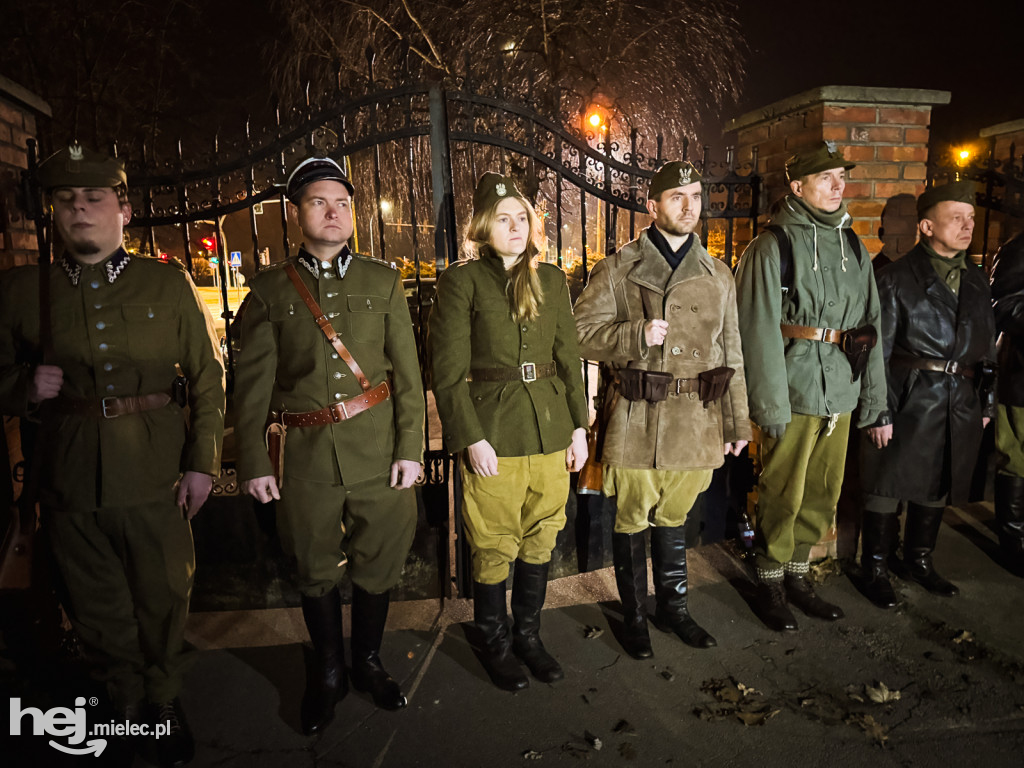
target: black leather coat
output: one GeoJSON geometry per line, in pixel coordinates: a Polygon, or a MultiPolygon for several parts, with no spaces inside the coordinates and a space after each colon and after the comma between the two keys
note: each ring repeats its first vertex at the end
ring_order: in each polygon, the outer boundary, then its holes
{"type": "Polygon", "coordinates": [[[882,308],[881,338],[886,366],[889,406],[893,423],[893,439],[885,449],[876,449],[866,440],[862,442],[861,467],[864,492],[914,501],[939,500],[950,494],[952,503],[966,501],[982,435],[982,417],[995,413],[991,391],[978,392],[981,379],[913,368],[898,360],[905,356],[953,361],[972,367],[980,375],[980,362],[995,362],[994,320],[988,283],[982,270],[971,266],[963,273],[958,297],[939,279],[924,248],[919,244],[900,260],[881,270],[876,279],[882,308]]]}
{"type": "Polygon", "coordinates": [[[1024,232],[1009,240],[999,249],[994,261],[991,280],[991,289],[997,330],[1000,334],[998,344],[999,375],[998,398],[1001,405],[1024,407],[1024,232]]]}

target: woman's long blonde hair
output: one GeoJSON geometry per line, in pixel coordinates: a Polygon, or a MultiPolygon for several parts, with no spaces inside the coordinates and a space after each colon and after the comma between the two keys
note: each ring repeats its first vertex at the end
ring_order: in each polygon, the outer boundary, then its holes
{"type": "MultiPolygon", "coordinates": [[[[546,245],[542,224],[533,207],[527,199],[519,195],[511,196],[523,205],[528,215],[530,234],[526,249],[514,265],[508,270],[512,317],[517,322],[534,320],[538,317],[543,296],[537,269],[537,258],[546,245]]],[[[496,200],[494,205],[482,211],[475,211],[467,229],[463,243],[463,256],[467,259],[479,259],[485,248],[490,248],[490,240],[498,204],[506,197],[496,200]]]]}

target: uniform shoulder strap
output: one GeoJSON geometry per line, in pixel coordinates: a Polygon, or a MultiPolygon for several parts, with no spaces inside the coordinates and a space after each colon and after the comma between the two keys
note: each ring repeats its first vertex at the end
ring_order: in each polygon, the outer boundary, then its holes
{"type": "Polygon", "coordinates": [[[771,233],[776,239],[779,251],[780,279],[783,295],[788,295],[792,288],[794,280],[792,258],[792,245],[787,233],[780,225],[770,224],[765,227],[766,231],[771,233]]]}

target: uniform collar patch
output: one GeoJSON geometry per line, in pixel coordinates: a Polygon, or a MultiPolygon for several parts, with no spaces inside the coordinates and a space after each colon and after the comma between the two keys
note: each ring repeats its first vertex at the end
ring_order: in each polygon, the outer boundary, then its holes
{"type": "Polygon", "coordinates": [[[130,255],[124,249],[118,249],[118,251],[108,259],[105,265],[105,270],[108,284],[113,284],[123,271],[131,259],[130,255]]]}
{"type": "Polygon", "coordinates": [[[78,262],[73,260],[65,251],[58,262],[68,277],[72,285],[77,287],[81,277],[82,267],[78,262]]]}

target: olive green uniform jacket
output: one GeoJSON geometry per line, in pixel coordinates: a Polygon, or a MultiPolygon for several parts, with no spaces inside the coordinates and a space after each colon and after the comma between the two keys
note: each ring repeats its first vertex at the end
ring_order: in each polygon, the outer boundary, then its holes
{"type": "Polygon", "coordinates": [[[588,426],[588,413],[581,373],[581,364],[565,274],[555,266],[544,263],[536,265],[544,297],[538,319],[517,323],[512,319],[507,276],[501,259],[487,248],[480,259],[459,262],[446,270],[439,280],[429,325],[433,386],[447,450],[455,452],[486,438],[498,456],[510,457],[552,453],[568,446],[574,429],[588,426]],[[472,369],[515,368],[527,363],[541,364],[555,362],[557,375],[531,382],[515,381],[504,382],[466,381],[472,369]]]}
{"type": "Polygon", "coordinates": [[[737,326],[735,283],[727,266],[710,255],[697,240],[677,268],[673,270],[643,230],[639,238],[596,264],[574,310],[582,353],[585,357],[610,363],[614,367],[670,372],[675,378],[696,378],[700,372],[726,365],[736,370],[725,395],[706,409],[696,393],[670,394],[666,400],[652,405],[645,401],[631,402],[619,396],[614,382],[606,396],[614,403],[606,428],[601,460],[607,464],[628,468],[671,470],[713,469],[724,464],[723,444],[751,438],[742,349],[737,326]],[[649,319],[665,319],[670,326],[663,345],[649,349],[644,340],[644,326],[649,319]],[[643,293],[647,292],[657,317],[646,316],[643,293]]]}
{"type": "MultiPolygon", "coordinates": [[[[337,424],[287,430],[284,473],[290,478],[325,483],[355,484],[388,472],[396,460],[422,461],[425,403],[413,332],[400,274],[381,261],[355,254],[346,261],[347,247],[327,266],[304,250],[290,261],[373,386],[391,377],[392,398],[337,424]]],[[[321,331],[281,265],[258,273],[250,281],[250,302],[241,319],[242,328],[236,380],[237,428],[239,449],[238,478],[245,480],[273,474],[265,445],[265,424],[270,410],[296,412],[315,411],[362,393],[358,380],[321,331]]]]}
{"type": "Polygon", "coordinates": [[[793,287],[784,298],[782,292],[778,244],[771,232],[760,234],[743,253],[737,272],[739,326],[743,344],[751,418],[760,426],[789,423],[792,412],[821,417],[851,412],[860,404],[860,426],[871,425],[886,407],[887,390],[881,343],[871,351],[866,370],[857,382],[852,381],[850,364],[839,345],[799,339],[784,339],[779,331],[781,323],[847,331],[871,323],[882,337],[880,306],[870,259],[860,243],[860,254],[852,253],[844,229],[851,225],[848,215],[836,229],[820,225],[788,196],[778,203],[771,222],[784,228],[792,245],[793,287]]]}
{"type": "MultiPolygon", "coordinates": [[[[99,265],[83,266],[68,257],[59,257],[50,268],[53,357],[45,361],[64,370],[63,396],[78,399],[134,396],[169,391],[179,366],[189,381],[189,429],[183,411],[174,401],[159,409],[104,420],[77,414],[47,414],[45,421],[46,454],[41,478],[44,500],[60,509],[84,511],[169,501],[181,470],[218,475],[225,403],[223,363],[212,322],[189,277],[180,269],[153,259],[134,257],[120,249],[99,265]]],[[[27,397],[39,346],[38,266],[14,268],[0,277],[0,412],[24,417],[32,413],[27,397]]]]}

